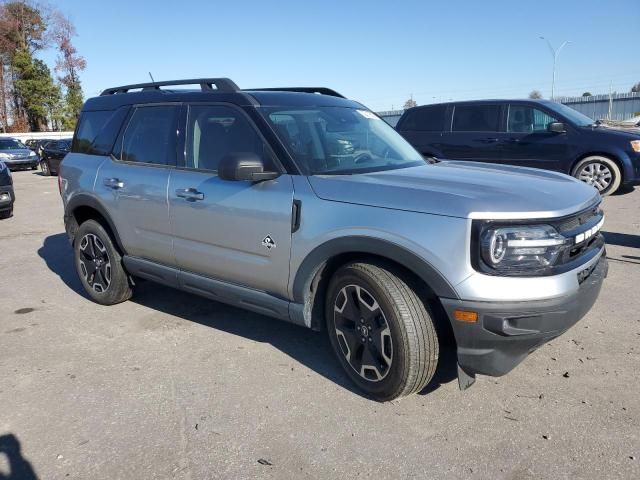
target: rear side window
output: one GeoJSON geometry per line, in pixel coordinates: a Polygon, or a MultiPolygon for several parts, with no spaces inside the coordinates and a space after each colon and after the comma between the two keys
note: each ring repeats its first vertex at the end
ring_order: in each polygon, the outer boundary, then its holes
{"type": "Polygon", "coordinates": [[[491,132],[499,130],[500,110],[500,105],[488,105],[483,104],[479,105],[459,105],[454,108],[454,113],[452,127],[452,131],[464,131],[491,132]]]}
{"type": "Polygon", "coordinates": [[[407,113],[405,118],[399,127],[399,130],[408,131],[441,132],[445,130],[445,123],[446,105],[436,105],[434,106],[422,107],[407,113]]]}
{"type": "Polygon", "coordinates": [[[136,108],[131,117],[122,137],[120,158],[122,161],[161,165],[175,165],[176,157],[177,126],[178,120],[178,107],[166,105],[146,106],[136,108]]]}
{"type": "Polygon", "coordinates": [[[105,110],[101,111],[85,111],[81,114],[74,138],[73,143],[72,151],[78,153],[89,153],[91,145],[95,138],[113,114],[113,110],[105,110]]]}

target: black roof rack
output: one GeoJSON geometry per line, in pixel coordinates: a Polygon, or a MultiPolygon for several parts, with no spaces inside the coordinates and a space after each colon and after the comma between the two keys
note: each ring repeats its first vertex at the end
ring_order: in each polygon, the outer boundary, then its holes
{"type": "Polygon", "coordinates": [[[160,90],[161,86],[194,85],[199,84],[202,91],[213,91],[215,86],[215,91],[228,92],[235,92],[241,89],[229,78],[201,78],[199,79],[193,79],[153,82],[128,85],[109,88],[104,90],[100,95],[103,96],[122,93],[126,93],[130,90],[134,89],[151,90],[160,90]]]}
{"type": "Polygon", "coordinates": [[[251,91],[288,91],[292,92],[313,93],[324,95],[334,96],[335,97],[346,98],[341,94],[331,89],[324,87],[284,87],[280,88],[263,88],[245,89],[251,91]]]}

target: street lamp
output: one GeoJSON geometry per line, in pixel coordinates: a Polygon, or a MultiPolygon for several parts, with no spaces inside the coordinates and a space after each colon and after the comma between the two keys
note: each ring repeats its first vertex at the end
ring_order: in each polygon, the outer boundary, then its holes
{"type": "Polygon", "coordinates": [[[549,40],[543,36],[539,36],[540,39],[545,40],[553,57],[553,76],[551,90],[551,100],[553,100],[554,96],[555,83],[556,75],[556,67],[557,59],[561,50],[567,45],[573,42],[569,41],[565,41],[556,51],[553,47],[549,40]]]}

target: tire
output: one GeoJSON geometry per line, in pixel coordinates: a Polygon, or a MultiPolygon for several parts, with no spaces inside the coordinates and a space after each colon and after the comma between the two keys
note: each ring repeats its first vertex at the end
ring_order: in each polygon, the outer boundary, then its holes
{"type": "Polygon", "coordinates": [[[10,218],[13,214],[13,207],[9,208],[11,209],[5,210],[0,212],[0,219],[6,219],[10,218]]]}
{"type": "Polygon", "coordinates": [[[74,241],[74,259],[77,273],[86,292],[92,300],[103,305],[114,305],[128,300],[133,294],[127,273],[124,269],[122,262],[122,257],[116,248],[111,237],[102,225],[94,220],[87,220],[79,226],[74,241]]]}
{"type": "Polygon", "coordinates": [[[46,176],[51,176],[51,170],[49,164],[47,160],[41,160],[40,165],[42,172],[43,175],[46,176]]]}
{"type": "Polygon", "coordinates": [[[621,184],[622,178],[622,174],[619,166],[611,159],[607,157],[598,155],[594,155],[585,158],[579,161],[572,170],[572,176],[588,184],[593,186],[604,196],[609,195],[617,191],[621,184]]]}
{"type": "Polygon", "coordinates": [[[435,327],[429,312],[403,275],[390,266],[367,263],[351,263],[340,268],[330,281],[325,300],[325,313],[327,329],[332,347],[346,373],[367,396],[379,401],[388,401],[420,391],[427,385],[434,375],[438,361],[439,345],[435,327]]]}

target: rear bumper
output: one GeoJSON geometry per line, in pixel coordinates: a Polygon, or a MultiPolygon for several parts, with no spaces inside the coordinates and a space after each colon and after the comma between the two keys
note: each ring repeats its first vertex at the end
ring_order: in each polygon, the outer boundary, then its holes
{"type": "Polygon", "coordinates": [[[519,302],[483,302],[446,299],[440,299],[451,321],[457,344],[458,364],[468,375],[479,374],[494,376],[501,376],[512,370],[533,351],[545,343],[562,334],[582,318],[593,306],[599,294],[603,281],[607,274],[608,266],[605,252],[593,266],[590,272],[578,272],[578,276],[589,275],[580,284],[577,292],[563,297],[546,300],[519,302]],[[478,312],[478,320],[474,323],[468,323],[455,320],[452,314],[456,308],[478,312]]]}
{"type": "Polygon", "coordinates": [[[8,185],[6,186],[0,186],[0,211],[9,210],[12,206],[15,200],[15,197],[12,185],[8,185]]]}

